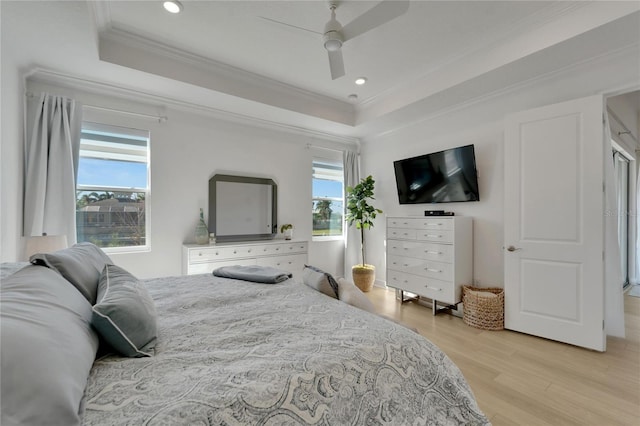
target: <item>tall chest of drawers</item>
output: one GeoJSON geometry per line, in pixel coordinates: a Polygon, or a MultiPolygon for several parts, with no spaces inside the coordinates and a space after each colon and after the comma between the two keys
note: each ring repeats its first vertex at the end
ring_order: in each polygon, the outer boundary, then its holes
{"type": "Polygon", "coordinates": [[[435,315],[438,303],[452,305],[459,303],[462,298],[462,285],[472,285],[473,273],[473,228],[472,218],[459,216],[440,216],[436,217],[387,217],[387,286],[431,299],[435,315]]]}

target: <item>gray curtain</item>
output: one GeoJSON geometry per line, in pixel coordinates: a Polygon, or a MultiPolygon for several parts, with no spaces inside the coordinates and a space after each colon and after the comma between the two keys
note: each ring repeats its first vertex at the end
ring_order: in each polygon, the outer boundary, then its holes
{"type": "Polygon", "coordinates": [[[23,228],[24,236],[55,235],[66,235],[69,244],[76,243],[76,185],[82,115],[81,104],[71,99],[42,93],[39,97],[29,98],[27,104],[25,154],[25,174],[23,228]]]}
{"type": "MultiPolygon", "coordinates": [[[[345,234],[344,238],[345,244],[344,275],[346,279],[351,279],[351,267],[356,264],[360,263],[359,257],[360,249],[360,240],[359,233],[356,229],[355,224],[348,228],[345,224],[345,234]]],[[[345,188],[349,186],[352,187],[358,184],[360,180],[359,165],[359,158],[356,152],[345,150],[343,154],[343,160],[344,182],[345,188]]],[[[346,201],[345,203],[345,212],[346,210],[346,201]]]]}
{"type": "Polygon", "coordinates": [[[620,249],[618,234],[618,221],[622,212],[618,211],[616,197],[617,191],[612,154],[611,135],[608,114],[604,113],[604,136],[603,145],[604,149],[605,207],[605,281],[604,285],[605,317],[605,331],[607,335],[625,338],[625,331],[623,281],[621,270],[620,249]]]}

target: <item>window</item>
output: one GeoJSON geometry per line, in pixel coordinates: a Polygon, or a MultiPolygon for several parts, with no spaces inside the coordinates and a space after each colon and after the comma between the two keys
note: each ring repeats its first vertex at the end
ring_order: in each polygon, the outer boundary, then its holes
{"type": "Polygon", "coordinates": [[[342,162],[315,159],[313,162],[312,194],[313,204],[312,208],[313,226],[313,238],[332,237],[342,237],[343,233],[343,167],[342,162]]]}
{"type": "Polygon", "coordinates": [[[629,285],[629,264],[628,260],[629,252],[629,216],[630,209],[629,202],[629,168],[630,162],[623,153],[614,149],[613,153],[614,168],[617,190],[616,198],[618,218],[618,239],[620,246],[621,267],[623,280],[623,286],[629,285]]]}
{"type": "Polygon", "coordinates": [[[137,248],[146,249],[149,245],[149,236],[148,204],[150,192],[149,177],[149,132],[121,127],[84,122],[82,128],[76,194],[76,222],[78,242],[90,242],[109,251],[117,251],[117,248],[137,248]]]}

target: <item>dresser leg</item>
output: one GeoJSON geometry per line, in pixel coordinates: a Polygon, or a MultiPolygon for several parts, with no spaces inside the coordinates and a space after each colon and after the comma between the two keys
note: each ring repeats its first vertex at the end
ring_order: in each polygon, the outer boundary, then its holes
{"type": "Polygon", "coordinates": [[[439,313],[441,312],[445,312],[445,311],[450,313],[451,310],[457,310],[457,302],[456,304],[444,306],[440,308],[437,307],[437,301],[434,299],[432,299],[432,310],[433,316],[435,316],[439,313]]]}

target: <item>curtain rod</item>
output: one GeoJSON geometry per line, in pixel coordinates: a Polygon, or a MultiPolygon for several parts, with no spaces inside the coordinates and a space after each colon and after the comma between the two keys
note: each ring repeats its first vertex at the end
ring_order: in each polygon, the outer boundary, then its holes
{"type": "Polygon", "coordinates": [[[619,136],[629,135],[637,144],[638,140],[633,134],[626,126],[623,122],[615,113],[609,106],[606,107],[607,111],[612,118],[622,127],[624,131],[618,131],[617,134],[619,136]]]}
{"type": "MultiPolygon", "coordinates": [[[[314,145],[310,143],[307,143],[306,146],[307,149],[311,149],[312,148],[326,150],[336,152],[343,152],[347,149],[339,149],[324,147],[325,146],[314,145]]],[[[356,150],[355,152],[359,154],[358,150],[357,152],[356,150]]]]}
{"type": "MultiPolygon", "coordinates": [[[[155,120],[161,123],[165,122],[169,119],[167,116],[163,116],[147,114],[129,111],[99,106],[86,104],[82,104],[83,107],[92,109],[104,111],[133,116],[155,120]]],[[[26,92],[26,98],[34,98],[37,96],[31,92],[26,92]]]]}

